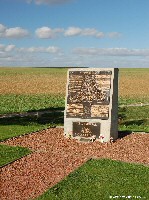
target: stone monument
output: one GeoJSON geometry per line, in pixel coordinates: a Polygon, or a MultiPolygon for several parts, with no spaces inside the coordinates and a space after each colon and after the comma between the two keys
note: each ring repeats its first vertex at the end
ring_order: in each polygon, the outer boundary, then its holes
{"type": "Polygon", "coordinates": [[[106,142],[117,139],[118,135],[118,68],[74,68],[68,70],[67,77],[67,83],[66,96],[64,118],[64,133],[66,137],[73,138],[86,142],[90,141],[94,141],[96,140],[102,142],[106,142]]]}

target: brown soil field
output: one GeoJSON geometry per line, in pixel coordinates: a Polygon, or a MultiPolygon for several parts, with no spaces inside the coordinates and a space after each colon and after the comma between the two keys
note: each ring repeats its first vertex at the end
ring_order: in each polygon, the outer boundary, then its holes
{"type": "MultiPolygon", "coordinates": [[[[65,95],[66,89],[66,82],[67,80],[66,75],[67,71],[66,69],[61,72],[61,68],[60,70],[56,72],[50,71],[50,69],[44,69],[44,72],[40,67],[40,71],[37,71],[37,69],[28,69],[23,68],[21,73],[20,74],[21,69],[19,69],[19,73],[18,74],[16,68],[11,68],[12,72],[13,71],[12,75],[9,71],[9,73],[1,73],[2,69],[4,72],[4,68],[0,68],[0,94],[56,94],[65,95]],[[30,73],[26,73],[26,71],[28,72],[30,73]]],[[[120,69],[119,76],[119,95],[122,97],[134,98],[138,98],[140,96],[145,98],[149,98],[149,69],[120,69]]]]}

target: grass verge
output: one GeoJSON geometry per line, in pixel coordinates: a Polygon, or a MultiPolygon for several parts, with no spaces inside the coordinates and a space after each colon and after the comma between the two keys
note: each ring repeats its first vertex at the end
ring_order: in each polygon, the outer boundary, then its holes
{"type": "Polygon", "coordinates": [[[51,112],[53,113],[43,114],[40,116],[36,116],[16,117],[4,118],[0,119],[0,141],[5,140],[9,138],[15,137],[20,135],[24,135],[24,134],[37,131],[48,128],[49,127],[54,127],[58,125],[62,125],[64,123],[63,120],[64,120],[63,117],[64,114],[60,112],[61,113],[53,112],[55,111],[51,112]]]}
{"type": "Polygon", "coordinates": [[[136,131],[149,132],[149,117],[147,113],[149,113],[149,106],[143,106],[141,107],[127,107],[119,108],[119,130],[124,131],[136,131]]]}
{"type": "Polygon", "coordinates": [[[118,195],[121,200],[121,195],[126,197],[131,196],[131,199],[135,199],[136,195],[139,198],[149,199],[149,178],[148,180],[149,174],[149,168],[142,165],[138,165],[104,159],[99,160],[90,160],[77,170],[72,173],[62,181],[50,189],[37,199],[35,200],[91,200],[89,199],[95,200],[99,199],[104,200],[111,199],[118,195]]]}
{"type": "Polygon", "coordinates": [[[15,147],[4,145],[1,144],[0,147],[0,166],[1,168],[4,164],[5,165],[22,157],[29,154],[30,153],[32,152],[27,148],[15,146],[17,147],[15,147]]]}
{"type": "Polygon", "coordinates": [[[13,94],[3,94],[5,95],[0,95],[0,114],[12,113],[17,112],[25,112],[43,110],[56,108],[59,109],[64,109],[65,103],[65,101],[64,96],[54,95],[46,94],[48,95],[43,94],[29,95],[30,94],[26,95],[20,94],[21,95],[13,94]]]}
{"type": "MultiPolygon", "coordinates": [[[[64,123],[64,113],[60,112],[55,112],[56,109],[53,108],[53,112],[51,113],[43,114],[40,116],[30,116],[22,117],[16,116],[18,117],[4,118],[0,119],[0,140],[6,140],[6,139],[14,137],[28,133],[41,130],[50,127],[54,127],[58,125],[63,125],[64,123]]],[[[119,130],[122,131],[136,131],[149,132],[149,119],[147,113],[149,113],[149,106],[143,106],[141,107],[127,107],[119,108],[119,130]]]]}
{"type": "Polygon", "coordinates": [[[123,105],[138,104],[145,103],[149,103],[149,97],[140,97],[136,98],[124,97],[119,97],[119,105],[123,105]]]}

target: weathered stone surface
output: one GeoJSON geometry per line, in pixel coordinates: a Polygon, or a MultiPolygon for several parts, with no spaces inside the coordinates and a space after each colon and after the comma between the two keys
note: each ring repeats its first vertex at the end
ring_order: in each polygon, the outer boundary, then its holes
{"type": "Polygon", "coordinates": [[[77,137],[79,136],[81,140],[84,136],[89,138],[95,136],[98,141],[101,137],[101,135],[104,142],[109,141],[111,137],[116,140],[117,136],[117,118],[118,96],[118,69],[108,68],[94,68],[81,69],[71,69],[68,71],[67,82],[66,105],[65,103],[64,131],[65,135],[69,137],[77,137]],[[95,123],[98,128],[99,129],[95,128],[95,123]]]}

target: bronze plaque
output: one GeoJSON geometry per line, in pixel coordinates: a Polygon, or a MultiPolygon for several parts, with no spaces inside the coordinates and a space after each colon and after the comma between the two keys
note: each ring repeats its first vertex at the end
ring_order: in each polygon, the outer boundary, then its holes
{"type": "Polygon", "coordinates": [[[98,118],[107,119],[109,116],[109,106],[107,105],[92,105],[91,108],[91,116],[92,118],[97,117],[98,118]]]}
{"type": "Polygon", "coordinates": [[[96,123],[82,122],[73,122],[73,135],[74,137],[78,136],[83,137],[92,137],[90,136],[96,135],[96,137],[99,137],[100,133],[100,123],[96,123]]]}
{"type": "Polygon", "coordinates": [[[111,86],[111,77],[112,71],[106,71],[102,70],[104,71],[70,71],[69,74],[68,93],[67,100],[67,104],[66,117],[71,118],[93,118],[108,119],[109,115],[110,92],[111,86]]]}

